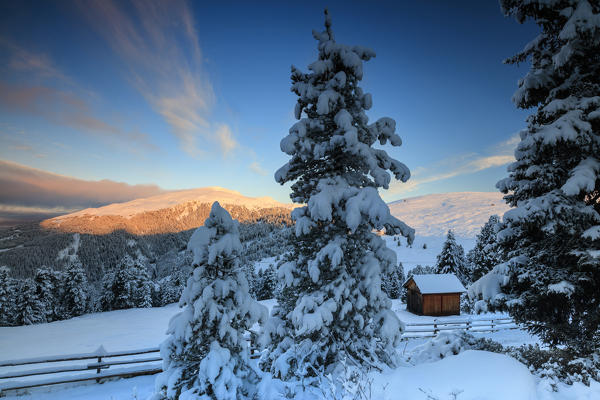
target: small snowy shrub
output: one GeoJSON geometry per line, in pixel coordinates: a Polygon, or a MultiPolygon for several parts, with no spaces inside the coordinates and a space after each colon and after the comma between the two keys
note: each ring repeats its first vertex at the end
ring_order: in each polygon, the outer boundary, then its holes
{"type": "Polygon", "coordinates": [[[355,364],[350,365],[348,359],[342,359],[339,364],[337,370],[333,373],[320,378],[319,388],[321,392],[323,400],[372,400],[372,386],[373,380],[364,369],[355,364]]]}
{"type": "Polygon", "coordinates": [[[505,353],[515,358],[529,367],[530,371],[541,378],[548,380],[551,386],[555,389],[560,381],[569,385],[579,381],[589,386],[591,380],[600,381],[600,355],[594,354],[585,358],[580,358],[574,355],[572,351],[565,349],[542,349],[537,345],[525,345],[517,347],[510,347],[505,350],[505,353]]]}
{"type": "Polygon", "coordinates": [[[593,354],[585,358],[580,358],[567,349],[543,349],[538,345],[524,345],[516,347],[511,346],[505,347],[499,343],[487,338],[477,338],[463,331],[462,338],[464,349],[480,350],[503,354],[513,357],[528,367],[533,374],[547,381],[552,388],[556,389],[558,382],[569,384],[580,382],[589,385],[591,380],[600,381],[600,354],[593,354]]]}
{"type": "Polygon", "coordinates": [[[448,331],[444,332],[440,332],[437,336],[432,338],[427,342],[417,347],[413,350],[412,354],[407,360],[413,364],[417,364],[438,361],[449,356],[458,354],[461,352],[470,348],[462,332],[456,331],[448,331]]]}

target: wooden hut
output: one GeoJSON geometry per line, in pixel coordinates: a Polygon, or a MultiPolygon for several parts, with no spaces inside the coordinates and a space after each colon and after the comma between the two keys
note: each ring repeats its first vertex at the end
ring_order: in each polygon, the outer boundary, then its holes
{"type": "Polygon", "coordinates": [[[407,290],[407,310],[418,315],[438,316],[447,315],[460,315],[460,295],[466,291],[464,287],[454,274],[426,274],[424,275],[414,275],[407,280],[403,285],[407,290]]]}

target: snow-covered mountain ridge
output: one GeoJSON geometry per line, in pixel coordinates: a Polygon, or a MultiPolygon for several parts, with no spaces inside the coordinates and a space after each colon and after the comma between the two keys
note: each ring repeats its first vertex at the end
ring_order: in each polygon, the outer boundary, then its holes
{"type": "Polygon", "coordinates": [[[416,230],[416,236],[442,236],[446,234],[448,229],[452,229],[457,236],[468,238],[473,238],[478,234],[481,228],[491,215],[497,214],[501,217],[510,208],[503,199],[503,194],[498,192],[453,192],[455,193],[432,194],[395,201],[388,204],[392,214],[416,230]]]}
{"type": "Polygon", "coordinates": [[[115,203],[105,206],[97,208],[89,208],[73,213],[53,218],[53,220],[58,221],[69,218],[87,215],[92,216],[101,216],[105,215],[129,217],[144,212],[165,209],[178,205],[190,202],[203,203],[212,203],[215,201],[225,204],[244,206],[250,209],[254,209],[278,207],[293,207],[289,204],[281,203],[267,196],[254,198],[243,195],[239,192],[220,187],[205,187],[201,188],[169,192],[145,198],[137,199],[122,203],[115,203]]]}
{"type": "Polygon", "coordinates": [[[218,187],[207,187],[195,189],[169,192],[146,198],[138,199],[122,203],[116,203],[97,208],[90,208],[46,220],[41,223],[43,227],[69,232],[100,234],[109,233],[116,230],[124,230],[134,234],[151,234],[183,231],[201,226],[207,217],[211,206],[214,201],[218,201],[239,220],[243,222],[264,219],[274,221],[289,220],[289,214],[294,205],[279,202],[269,197],[247,197],[236,191],[218,187]]]}
{"type": "MultiPolygon", "coordinates": [[[[253,219],[265,215],[288,215],[295,205],[279,202],[269,197],[249,197],[235,191],[218,187],[206,187],[195,189],[171,192],[122,203],[116,203],[97,208],[90,208],[44,221],[43,226],[72,232],[89,233],[104,233],[118,229],[140,234],[180,231],[200,226],[208,215],[206,213],[213,202],[218,201],[232,212],[233,207],[238,209],[237,216],[243,220],[253,219]]],[[[503,215],[509,208],[502,198],[503,194],[496,192],[459,192],[455,193],[433,194],[399,200],[389,203],[391,213],[415,229],[418,236],[444,236],[449,228],[459,237],[473,238],[490,216],[494,214],[503,215]]]]}

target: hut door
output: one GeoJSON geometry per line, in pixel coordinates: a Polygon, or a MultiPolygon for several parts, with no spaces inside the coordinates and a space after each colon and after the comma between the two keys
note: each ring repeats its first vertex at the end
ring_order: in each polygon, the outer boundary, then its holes
{"type": "Polygon", "coordinates": [[[421,297],[417,291],[415,290],[409,290],[408,301],[408,310],[416,314],[422,314],[422,310],[421,297]]]}

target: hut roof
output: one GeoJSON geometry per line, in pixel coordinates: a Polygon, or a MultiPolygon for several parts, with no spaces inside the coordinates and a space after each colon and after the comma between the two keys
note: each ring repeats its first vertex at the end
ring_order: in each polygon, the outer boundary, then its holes
{"type": "Polygon", "coordinates": [[[422,294],[445,293],[461,293],[467,291],[462,284],[454,274],[425,274],[423,275],[412,275],[404,284],[405,287],[412,278],[422,294]]]}

